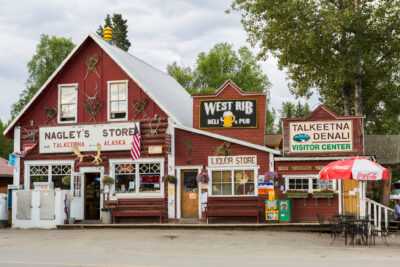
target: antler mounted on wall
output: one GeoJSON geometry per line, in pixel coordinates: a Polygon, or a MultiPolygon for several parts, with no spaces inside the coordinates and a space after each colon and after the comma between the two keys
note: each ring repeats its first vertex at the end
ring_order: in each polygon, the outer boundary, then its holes
{"type": "Polygon", "coordinates": [[[98,142],[97,145],[97,154],[91,154],[83,155],[79,150],[79,146],[77,142],[75,142],[72,149],[74,153],[77,157],[76,156],[75,160],[79,159],[79,163],[82,163],[84,157],[90,157],[94,158],[94,159],[91,163],[98,165],[102,162],[102,160],[100,156],[101,154],[101,146],[98,142]]]}
{"type": "Polygon", "coordinates": [[[95,159],[91,162],[97,165],[99,165],[99,163],[103,161],[102,160],[100,157],[101,151],[101,146],[98,142],[97,145],[97,154],[95,155],[93,154],[87,155],[92,157],[95,159]]]}
{"type": "Polygon", "coordinates": [[[77,157],[76,156],[75,160],[79,159],[79,163],[81,163],[83,159],[84,158],[89,156],[90,155],[85,155],[81,154],[81,152],[79,150],[79,146],[77,142],[74,142],[72,149],[74,153],[77,157]]]}
{"type": "Polygon", "coordinates": [[[224,141],[220,146],[214,148],[214,155],[217,156],[228,156],[233,155],[232,151],[229,149],[231,144],[232,143],[224,141]]]}

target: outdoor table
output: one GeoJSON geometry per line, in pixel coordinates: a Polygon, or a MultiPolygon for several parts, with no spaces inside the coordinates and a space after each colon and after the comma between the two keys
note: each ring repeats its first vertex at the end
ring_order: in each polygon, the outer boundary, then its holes
{"type": "Polygon", "coordinates": [[[343,231],[345,235],[345,245],[347,245],[347,241],[350,236],[351,240],[350,244],[354,245],[354,240],[356,235],[359,234],[361,237],[361,242],[368,246],[369,232],[371,220],[368,218],[361,218],[357,219],[356,216],[352,215],[340,214],[336,214],[332,217],[339,219],[338,228],[342,230],[344,230],[343,231]]]}

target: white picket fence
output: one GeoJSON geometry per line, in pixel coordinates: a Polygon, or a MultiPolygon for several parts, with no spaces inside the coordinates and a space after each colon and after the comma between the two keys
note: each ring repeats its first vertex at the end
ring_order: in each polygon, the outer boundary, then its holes
{"type": "Polygon", "coordinates": [[[382,215],[383,213],[385,229],[388,229],[389,218],[394,210],[390,208],[372,200],[367,198],[361,198],[360,201],[360,216],[367,217],[368,217],[372,220],[374,227],[378,230],[382,230],[382,215]]]}

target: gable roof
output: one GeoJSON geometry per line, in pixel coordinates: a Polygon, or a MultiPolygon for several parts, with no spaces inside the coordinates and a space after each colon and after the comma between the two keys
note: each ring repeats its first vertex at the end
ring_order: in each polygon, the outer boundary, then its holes
{"type": "Polygon", "coordinates": [[[281,118],[282,121],[305,121],[311,119],[312,119],[321,111],[327,115],[324,119],[330,119],[330,118],[339,120],[348,119],[364,118],[367,116],[363,115],[357,115],[343,116],[339,116],[337,115],[331,110],[324,105],[323,104],[319,104],[307,117],[287,118],[281,118]]]}
{"type": "Polygon", "coordinates": [[[262,151],[268,152],[277,155],[282,155],[282,153],[278,150],[273,149],[263,146],[255,144],[241,140],[235,138],[229,137],[198,129],[195,128],[176,125],[175,127],[179,129],[206,136],[221,140],[227,141],[233,143],[244,146],[262,151]]]}
{"type": "Polygon", "coordinates": [[[5,136],[12,129],[28,108],[48,85],[61,70],[63,67],[80,48],[89,37],[103,49],[106,54],[112,58],[121,69],[158,105],[168,116],[172,118],[175,123],[189,127],[192,127],[192,108],[193,102],[190,95],[176,80],[166,73],[161,71],[119,48],[115,46],[111,45],[95,34],[90,32],[82,41],[79,45],[77,45],[43,85],[24,108],[7,128],[4,132],[5,136]]]}
{"type": "Polygon", "coordinates": [[[205,94],[196,94],[192,95],[193,98],[212,97],[216,97],[220,95],[228,86],[230,86],[235,90],[242,96],[250,96],[259,95],[266,96],[266,93],[264,92],[246,92],[244,91],[233,82],[232,80],[228,79],[228,80],[224,82],[224,84],[217,89],[215,93],[205,94]]]}

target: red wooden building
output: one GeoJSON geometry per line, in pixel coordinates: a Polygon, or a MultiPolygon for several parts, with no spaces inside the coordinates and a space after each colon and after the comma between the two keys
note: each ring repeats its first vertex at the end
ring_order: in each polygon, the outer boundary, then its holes
{"type": "MultiPolygon", "coordinates": [[[[52,182],[57,190],[65,190],[70,197],[70,216],[78,220],[99,220],[101,207],[127,204],[148,206],[164,203],[162,219],[203,218],[206,205],[244,206],[251,205],[236,216],[234,210],[229,217],[253,217],[252,205],[257,207],[257,217],[264,216],[262,209],[264,198],[258,195],[258,182],[262,181],[265,173],[275,170],[280,174],[275,186],[278,198],[286,198],[286,190],[297,189],[308,190],[307,201],[293,199],[293,221],[314,221],[316,212],[329,214],[338,212],[341,206],[336,193],[332,200],[322,199],[317,202],[312,199],[312,190],[322,187],[314,180],[320,168],[335,159],[355,155],[361,155],[363,150],[363,132],[362,117],[338,117],[323,106],[319,106],[307,119],[293,119],[283,120],[283,152],[265,146],[266,93],[245,93],[229,80],[214,94],[190,96],[172,77],[90,33],[70,54],[5,131],[6,136],[14,139],[16,151],[22,156],[16,158],[16,170],[13,185],[23,185],[25,191],[30,190],[44,182],[52,182]],[[130,156],[132,135],[136,127],[141,134],[141,157],[133,162],[130,156]],[[115,183],[105,195],[101,181],[106,175],[115,178],[115,183]],[[167,183],[161,178],[168,174],[178,177],[176,183],[167,183]],[[205,174],[206,181],[198,181],[199,173],[205,174]],[[66,176],[71,178],[70,185],[62,182],[66,176]],[[316,140],[317,135],[330,140],[316,140]]],[[[23,213],[27,216],[36,213],[25,206],[23,213]]],[[[337,184],[326,185],[337,192],[337,184]]],[[[140,209],[134,216],[147,215],[140,209]]]]}

